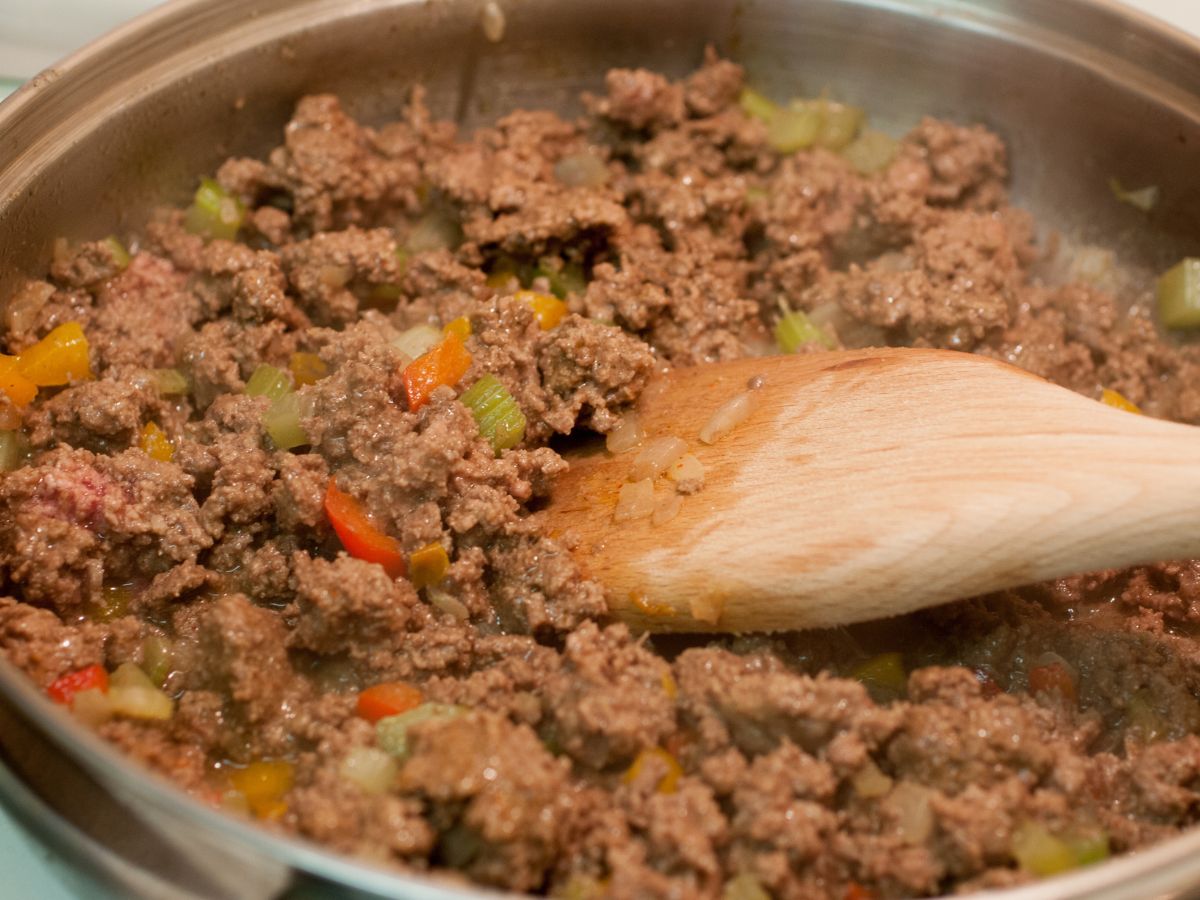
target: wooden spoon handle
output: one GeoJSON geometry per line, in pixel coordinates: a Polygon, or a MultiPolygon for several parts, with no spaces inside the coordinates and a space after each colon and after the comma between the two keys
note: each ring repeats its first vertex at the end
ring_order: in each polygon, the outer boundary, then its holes
{"type": "Polygon", "coordinates": [[[707,486],[665,527],[642,520],[615,528],[611,525],[612,461],[575,464],[565,491],[591,510],[595,528],[584,528],[580,557],[606,587],[614,613],[638,627],[653,630],[773,630],[828,626],[888,616],[972,595],[1085,571],[1158,560],[1200,556],[1200,430],[1113,409],[997,362],[959,353],[883,349],[838,354],[836,363],[820,354],[722,365],[718,376],[700,369],[678,371],[643,415],[648,434],[676,434],[689,442],[707,469],[707,486]],[[765,379],[750,419],[713,447],[701,446],[694,437],[712,412],[757,373],[765,379]]]}

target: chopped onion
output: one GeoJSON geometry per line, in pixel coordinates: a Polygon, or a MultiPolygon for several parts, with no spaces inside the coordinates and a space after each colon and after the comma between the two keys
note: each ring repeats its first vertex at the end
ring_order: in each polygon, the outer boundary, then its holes
{"type": "Polygon", "coordinates": [[[503,39],[506,27],[506,20],[503,11],[495,0],[488,0],[483,7],[481,17],[481,27],[486,38],[489,42],[498,43],[503,39]]]}
{"type": "Polygon", "coordinates": [[[909,844],[920,845],[925,843],[933,829],[933,814],[930,806],[931,788],[910,781],[902,781],[896,785],[888,796],[882,802],[896,819],[896,830],[900,838],[909,844]]]}
{"type": "Polygon", "coordinates": [[[854,774],[851,779],[851,785],[858,796],[865,799],[875,799],[885,796],[891,791],[894,780],[882,772],[874,762],[868,759],[864,767],[854,774]]]}
{"type": "Polygon", "coordinates": [[[375,747],[360,746],[351,749],[342,762],[339,769],[340,776],[355,784],[365,793],[371,795],[384,794],[393,783],[399,768],[395,758],[383,750],[375,747]]]}
{"type": "Polygon", "coordinates": [[[343,287],[351,280],[352,271],[348,266],[327,264],[320,267],[318,271],[318,279],[325,287],[336,290],[343,287]]]}
{"type": "Polygon", "coordinates": [[[74,694],[71,703],[72,712],[75,716],[89,726],[95,727],[112,718],[114,711],[106,693],[98,689],[94,688],[74,694]]]}
{"type": "Polygon", "coordinates": [[[620,489],[618,502],[614,511],[614,522],[620,523],[648,517],[653,514],[655,506],[653,483],[651,479],[647,478],[639,481],[624,484],[620,489]]]}
{"type": "Polygon", "coordinates": [[[314,397],[307,393],[289,393],[273,403],[271,407],[263,414],[262,421],[263,426],[275,447],[281,450],[290,450],[310,443],[311,439],[303,427],[303,419],[312,415],[314,406],[314,397]]]}
{"type": "Polygon", "coordinates": [[[896,139],[882,132],[867,129],[857,138],[841,150],[841,154],[859,174],[867,175],[874,174],[886,168],[896,156],[899,145],[896,139]]]}
{"type": "Polygon", "coordinates": [[[405,245],[406,249],[412,253],[440,250],[453,250],[462,242],[462,232],[460,226],[445,210],[435,209],[425,214],[415,225],[405,245]]]}
{"type": "Polygon", "coordinates": [[[180,395],[188,393],[189,385],[187,378],[180,370],[172,368],[163,368],[150,370],[151,380],[156,390],[163,395],[180,395]]]}
{"type": "Polygon", "coordinates": [[[771,900],[771,896],[763,887],[757,878],[752,873],[741,873],[725,883],[721,896],[721,900],[771,900]]]}
{"type": "Polygon", "coordinates": [[[127,662],[121,664],[109,678],[108,702],[113,714],[148,720],[165,720],[170,718],[174,709],[173,701],[151,681],[148,675],[135,663],[127,662]]]}
{"type": "Polygon", "coordinates": [[[713,444],[730,433],[735,428],[749,417],[754,405],[754,399],[753,392],[748,391],[740,394],[723,404],[712,416],[699,432],[699,439],[706,444],[713,444]]]}
{"type": "Polygon", "coordinates": [[[274,366],[267,364],[260,364],[255,370],[247,381],[243,392],[250,396],[264,396],[273,401],[280,399],[291,391],[291,383],[286,373],[274,366]]]}
{"type": "Polygon", "coordinates": [[[678,493],[669,493],[656,503],[652,517],[652,524],[657,526],[666,524],[677,516],[683,504],[683,496],[678,493]]]}
{"type": "Polygon", "coordinates": [[[430,603],[442,612],[447,614],[459,621],[466,621],[469,617],[469,610],[461,601],[444,590],[433,587],[426,587],[426,597],[430,603]]]}
{"type": "Polygon", "coordinates": [[[376,723],[376,734],[380,747],[389,754],[400,759],[406,758],[409,752],[408,731],[412,726],[428,721],[457,717],[468,711],[463,707],[431,702],[422,704],[406,712],[381,719],[376,723]]]}
{"type": "Polygon", "coordinates": [[[609,173],[604,161],[589,151],[566,155],[557,161],[554,166],[554,176],[559,182],[570,187],[600,187],[608,181],[609,173]]]}
{"type": "Polygon", "coordinates": [[[391,344],[403,353],[410,361],[419,357],[441,341],[443,337],[442,331],[428,324],[421,324],[408,329],[392,339],[391,344]]]}
{"type": "Polygon", "coordinates": [[[631,411],[624,416],[619,424],[606,435],[606,448],[610,453],[619,454],[627,452],[637,447],[643,442],[645,435],[636,412],[631,411]]]}
{"type": "Polygon", "coordinates": [[[30,281],[24,283],[9,300],[5,308],[5,322],[10,332],[21,333],[34,330],[37,325],[40,312],[55,292],[55,287],[46,281],[30,281]]]}
{"type": "Polygon", "coordinates": [[[667,436],[651,440],[633,460],[629,478],[630,482],[653,478],[665,471],[687,451],[687,445],[683,440],[674,436],[667,436]]]}
{"type": "Polygon", "coordinates": [[[0,472],[11,472],[21,467],[24,463],[29,444],[22,431],[17,430],[0,430],[0,472]]]}
{"type": "Polygon", "coordinates": [[[1150,212],[1157,203],[1159,196],[1159,189],[1155,184],[1137,189],[1125,189],[1117,178],[1110,176],[1109,185],[1112,192],[1117,199],[1144,212],[1150,212]]]}
{"type": "Polygon", "coordinates": [[[684,493],[692,493],[700,489],[703,485],[705,474],[703,464],[691,453],[684,455],[666,470],[667,477],[676,483],[678,490],[684,493]]]}

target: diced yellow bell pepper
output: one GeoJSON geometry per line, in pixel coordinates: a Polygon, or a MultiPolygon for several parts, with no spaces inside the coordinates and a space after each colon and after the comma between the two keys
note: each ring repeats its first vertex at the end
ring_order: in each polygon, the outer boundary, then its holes
{"type": "Polygon", "coordinates": [[[19,371],[19,357],[0,355],[0,388],[14,405],[22,408],[28,405],[34,398],[37,392],[37,385],[19,371]]]}
{"type": "Polygon", "coordinates": [[[149,421],[142,430],[139,439],[139,447],[153,459],[164,462],[170,462],[173,458],[175,450],[173,443],[157,424],[149,421]]]}
{"type": "Polygon", "coordinates": [[[1114,408],[1138,414],[1143,413],[1137,405],[1130,401],[1120,393],[1112,389],[1104,388],[1101,397],[1101,402],[1114,408]]]}
{"type": "Polygon", "coordinates": [[[289,365],[296,387],[314,384],[326,376],[328,372],[327,365],[317,354],[306,352],[295,352],[290,356],[289,365]]]}
{"type": "Polygon", "coordinates": [[[288,809],[283,798],[292,787],[294,776],[294,766],[286,760],[261,760],[230,772],[229,781],[234,791],[243,796],[250,809],[258,818],[272,820],[279,818],[288,809]]]}
{"type": "Polygon", "coordinates": [[[674,793],[677,789],[679,779],[683,774],[683,770],[676,758],[668,751],[659,747],[653,747],[640,752],[622,778],[625,783],[631,783],[638,779],[650,759],[656,759],[665,764],[667,771],[660,779],[656,787],[657,793],[668,794],[674,793]]]}
{"type": "Polygon", "coordinates": [[[549,294],[544,294],[530,290],[521,290],[514,293],[515,298],[530,306],[542,330],[549,330],[557,326],[567,312],[567,306],[563,301],[549,294]]]}
{"type": "Polygon", "coordinates": [[[455,334],[464,341],[472,334],[472,328],[470,319],[465,316],[460,316],[447,323],[443,328],[443,332],[448,335],[455,334]]]}
{"type": "Polygon", "coordinates": [[[418,589],[436,584],[443,579],[449,567],[449,557],[442,544],[434,542],[427,545],[412,553],[409,562],[409,578],[413,585],[418,589]]]}
{"type": "Polygon", "coordinates": [[[75,320],[58,325],[44,338],[22,352],[18,358],[18,372],[37,386],[56,386],[93,378],[89,362],[89,346],[80,323],[75,320]]]}

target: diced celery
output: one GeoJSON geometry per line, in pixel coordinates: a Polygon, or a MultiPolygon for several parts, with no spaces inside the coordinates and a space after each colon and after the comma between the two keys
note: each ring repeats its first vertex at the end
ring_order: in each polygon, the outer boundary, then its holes
{"type": "Polygon", "coordinates": [[[211,238],[233,240],[241,226],[245,213],[245,208],[241,202],[226,191],[221,185],[211,178],[204,178],[194,195],[193,202],[185,213],[185,227],[189,232],[211,238]]]}
{"type": "Polygon", "coordinates": [[[820,146],[833,150],[840,150],[850,144],[858,133],[864,119],[864,112],[861,108],[826,100],[816,101],[820,104],[822,115],[821,127],[815,142],[820,146]]]}
{"type": "Polygon", "coordinates": [[[1157,284],[1157,306],[1159,318],[1165,327],[1173,329],[1188,329],[1200,327],[1200,258],[1190,257],[1184,259],[1161,276],[1157,284]]]}
{"type": "Polygon", "coordinates": [[[280,450],[290,450],[310,443],[311,439],[303,427],[303,419],[312,415],[313,399],[308,393],[289,393],[274,402],[263,416],[262,423],[273,444],[280,450]]]}
{"type": "Polygon", "coordinates": [[[526,426],[526,417],[504,385],[490,373],[482,377],[463,393],[459,400],[471,410],[479,426],[481,436],[490,442],[495,452],[514,447],[523,439],[526,426]]]}
{"type": "Polygon", "coordinates": [[[1091,830],[1070,834],[1064,839],[1075,858],[1076,863],[1081,866],[1091,865],[1108,859],[1110,855],[1109,836],[1103,829],[1097,828],[1091,830]]]}
{"type": "Polygon", "coordinates": [[[19,468],[24,464],[28,446],[28,441],[20,430],[0,430],[0,472],[10,472],[19,468]]]}
{"type": "Polygon", "coordinates": [[[180,370],[171,368],[151,369],[151,378],[156,389],[162,395],[181,395],[189,392],[189,384],[187,378],[180,370]]]}
{"type": "Polygon", "coordinates": [[[891,164],[897,152],[899,144],[894,138],[882,132],[871,130],[867,130],[841,150],[841,154],[860,174],[869,175],[881,171],[891,164]]]}
{"type": "Polygon", "coordinates": [[[739,104],[741,108],[747,115],[765,122],[769,122],[775,116],[779,109],[775,103],[760,93],[750,88],[744,88],[739,97],[739,104]]]}
{"type": "Polygon", "coordinates": [[[569,262],[556,269],[539,265],[534,273],[534,277],[546,277],[551,293],[561,301],[571,294],[583,294],[586,290],[587,284],[583,269],[578,263],[569,262]]]}
{"type": "Polygon", "coordinates": [[[261,364],[254,371],[245,386],[245,393],[250,396],[264,396],[274,401],[279,399],[291,392],[291,384],[286,373],[274,366],[267,364],[261,364]]]}
{"type": "Polygon", "coordinates": [[[786,107],[781,109],[768,121],[767,130],[768,143],[776,152],[788,154],[812,146],[822,133],[823,119],[822,107],[818,102],[796,101],[786,107]]]}
{"type": "Polygon", "coordinates": [[[1028,872],[1043,877],[1060,873],[1075,868],[1079,863],[1075,854],[1067,843],[1052,833],[1045,825],[1035,822],[1024,822],[1015,828],[1011,837],[1011,852],[1020,867],[1028,872]]]}
{"type": "Polygon", "coordinates": [[[794,353],[801,346],[816,342],[828,349],[833,349],[836,344],[827,332],[813,324],[802,311],[795,311],[781,304],[782,314],[774,329],[774,334],[777,344],[784,353],[794,353]]]}
{"type": "Polygon", "coordinates": [[[457,717],[468,711],[463,707],[439,703],[425,703],[406,712],[381,719],[376,723],[376,736],[380,747],[393,756],[403,759],[409,754],[408,731],[412,726],[429,721],[457,717]]]}
{"type": "Polygon", "coordinates": [[[118,268],[122,270],[126,268],[131,261],[131,257],[128,251],[122,242],[114,236],[110,236],[103,241],[118,268]]]}
{"type": "Polygon", "coordinates": [[[173,661],[173,649],[170,641],[161,635],[153,634],[144,639],[142,646],[142,668],[152,683],[160,688],[165,682],[172,669],[173,661]]]}

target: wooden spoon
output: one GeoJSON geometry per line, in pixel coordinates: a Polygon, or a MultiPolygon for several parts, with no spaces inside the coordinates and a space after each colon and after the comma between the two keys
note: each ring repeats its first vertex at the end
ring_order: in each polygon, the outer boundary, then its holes
{"type": "MultiPolygon", "coordinates": [[[[832,626],[895,615],[969,596],[1095,569],[1200,556],[1200,430],[1106,406],[1000,362],[964,353],[914,349],[871,349],[747,360],[674,370],[652,382],[638,408],[648,438],[678,435],[705,467],[705,484],[668,523],[656,524],[649,518],[614,524],[614,508],[637,451],[614,456],[600,447],[575,455],[545,511],[552,533],[567,537],[586,575],[603,583],[613,613],[637,628],[655,631],[768,631],[832,626]],[[754,380],[750,416],[712,446],[696,437],[717,410],[754,380]]],[[[662,478],[655,490],[665,497],[672,484],[662,478]]]]}

